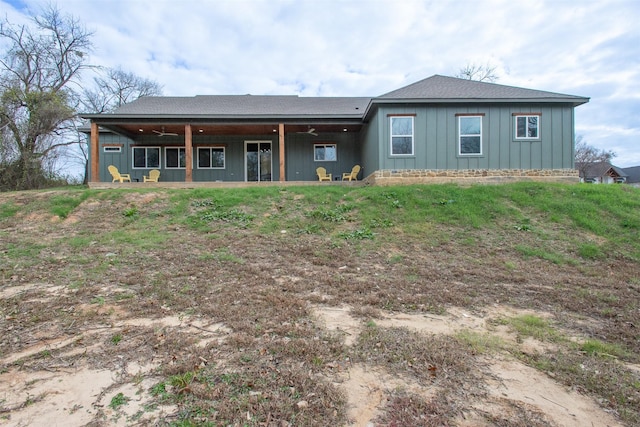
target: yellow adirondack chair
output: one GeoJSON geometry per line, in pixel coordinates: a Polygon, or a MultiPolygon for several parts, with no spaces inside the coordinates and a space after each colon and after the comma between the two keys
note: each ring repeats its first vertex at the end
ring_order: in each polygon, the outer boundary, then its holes
{"type": "Polygon", "coordinates": [[[160,171],[156,169],[153,169],[149,171],[149,176],[143,176],[143,182],[158,182],[160,174],[160,171]]]}
{"type": "Polygon", "coordinates": [[[326,169],[323,167],[319,167],[316,169],[316,173],[319,179],[319,181],[332,181],[332,174],[327,174],[326,169]]]}
{"type": "Polygon", "coordinates": [[[343,173],[342,178],[343,181],[357,181],[357,177],[359,173],[361,168],[360,165],[356,165],[352,168],[351,172],[345,173],[343,173]]]}
{"type": "Polygon", "coordinates": [[[108,169],[112,177],[112,182],[116,182],[117,181],[121,183],[125,181],[131,182],[131,179],[130,174],[123,174],[119,173],[118,169],[114,165],[110,165],[109,164],[108,169]]]}

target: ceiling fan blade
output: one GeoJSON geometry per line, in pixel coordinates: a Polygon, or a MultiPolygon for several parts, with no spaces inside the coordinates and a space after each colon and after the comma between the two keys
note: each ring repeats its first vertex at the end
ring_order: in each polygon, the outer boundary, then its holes
{"type": "Polygon", "coordinates": [[[306,131],[299,131],[295,133],[302,134],[310,134],[308,135],[318,136],[317,132],[316,134],[315,132],[315,128],[308,128],[308,130],[306,131]]]}
{"type": "Polygon", "coordinates": [[[154,129],[151,131],[155,133],[160,137],[167,136],[178,136],[178,134],[176,133],[169,132],[165,132],[163,128],[163,131],[158,131],[154,129]]]}

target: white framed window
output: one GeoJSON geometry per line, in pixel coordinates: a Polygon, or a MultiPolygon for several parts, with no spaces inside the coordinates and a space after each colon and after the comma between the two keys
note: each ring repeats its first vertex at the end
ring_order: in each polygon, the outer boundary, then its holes
{"type": "Polygon", "coordinates": [[[390,135],[391,144],[390,151],[392,156],[409,155],[414,155],[414,116],[391,116],[390,120],[391,137],[390,135]]]}
{"type": "Polygon", "coordinates": [[[106,153],[121,153],[122,149],[122,147],[120,146],[103,146],[103,152],[106,153]]]}
{"type": "Polygon", "coordinates": [[[225,147],[198,147],[198,158],[197,167],[200,169],[225,169],[225,147]]]}
{"type": "Polygon", "coordinates": [[[133,147],[133,169],[139,169],[160,168],[160,147],[133,147]]]}
{"type": "Polygon", "coordinates": [[[186,152],[184,147],[165,147],[165,168],[170,169],[182,169],[186,167],[186,152]]]}
{"type": "Polygon", "coordinates": [[[459,155],[482,155],[482,115],[461,115],[458,117],[459,127],[459,149],[458,151],[459,155]]]}
{"type": "Polygon", "coordinates": [[[314,161],[318,162],[319,161],[337,161],[337,144],[324,144],[314,144],[314,161]]]}
{"type": "Polygon", "coordinates": [[[533,115],[526,115],[515,115],[515,139],[539,139],[540,116],[539,114],[533,115]]]}

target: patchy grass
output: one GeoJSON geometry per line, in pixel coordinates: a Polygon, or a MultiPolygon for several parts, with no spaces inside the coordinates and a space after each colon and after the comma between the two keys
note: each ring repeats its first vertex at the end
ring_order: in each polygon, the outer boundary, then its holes
{"type": "Polygon", "coordinates": [[[505,319],[504,318],[504,323],[508,325],[517,332],[519,339],[530,337],[542,342],[557,342],[562,340],[566,340],[566,338],[554,328],[548,320],[535,315],[522,315],[505,319]]]}
{"type": "Polygon", "coordinates": [[[387,402],[382,409],[382,414],[375,420],[377,425],[394,426],[413,426],[422,427],[451,425],[461,408],[451,405],[450,396],[439,394],[432,398],[428,399],[414,393],[410,393],[404,390],[398,390],[388,397],[387,402]]]}
{"type": "Polygon", "coordinates": [[[112,397],[112,398],[109,404],[109,407],[115,410],[116,410],[122,406],[125,405],[129,402],[130,398],[126,397],[123,393],[119,393],[112,397]]]}
{"type": "Polygon", "coordinates": [[[467,343],[454,337],[422,334],[410,331],[403,328],[381,328],[374,324],[368,327],[360,335],[353,351],[353,360],[380,365],[392,372],[406,372],[417,378],[426,385],[436,381],[454,384],[462,384],[468,381],[473,381],[476,370],[467,343]]]}
{"type": "Polygon", "coordinates": [[[499,337],[488,333],[480,333],[468,330],[463,330],[456,334],[456,336],[460,341],[466,343],[469,347],[472,354],[489,354],[496,353],[502,350],[508,349],[509,347],[505,341],[499,337]]]}
{"type": "Polygon", "coordinates": [[[580,345],[580,350],[591,356],[627,359],[632,355],[627,350],[616,344],[606,343],[599,340],[592,339],[588,339],[580,345]]]}
{"type": "Polygon", "coordinates": [[[50,197],[50,212],[63,219],[67,218],[70,213],[91,195],[91,191],[87,190],[86,191],[71,193],[67,193],[64,195],[50,197]]]}
{"type": "Polygon", "coordinates": [[[14,216],[20,211],[20,207],[12,202],[7,202],[9,203],[4,203],[0,205],[0,220],[10,218],[14,216]]]}

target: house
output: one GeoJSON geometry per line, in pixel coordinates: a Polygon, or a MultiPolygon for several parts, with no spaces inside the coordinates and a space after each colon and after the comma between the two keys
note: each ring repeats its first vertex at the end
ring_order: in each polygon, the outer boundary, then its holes
{"type": "Polygon", "coordinates": [[[634,186],[640,187],[640,166],[633,166],[635,167],[623,168],[622,167],[622,171],[626,174],[627,174],[626,183],[631,185],[634,186]]]}
{"type": "Polygon", "coordinates": [[[220,95],[185,97],[143,97],[110,113],[81,115],[90,121],[90,183],[111,182],[106,166],[114,165],[137,181],[151,169],[161,170],[161,181],[191,182],[211,182],[316,181],[316,168],[322,165],[336,180],[356,164],[363,166],[358,179],[374,184],[433,182],[456,179],[491,180],[531,179],[578,182],[578,174],[574,167],[574,108],[590,100],[582,97],[435,75],[378,97],[308,97],[290,96],[220,95]]]}
{"type": "Polygon", "coordinates": [[[611,163],[603,161],[604,162],[595,162],[580,164],[582,163],[576,163],[576,168],[579,172],[580,181],[587,183],[602,183],[606,184],[617,183],[625,183],[628,176],[622,169],[612,165],[611,163]]]}

